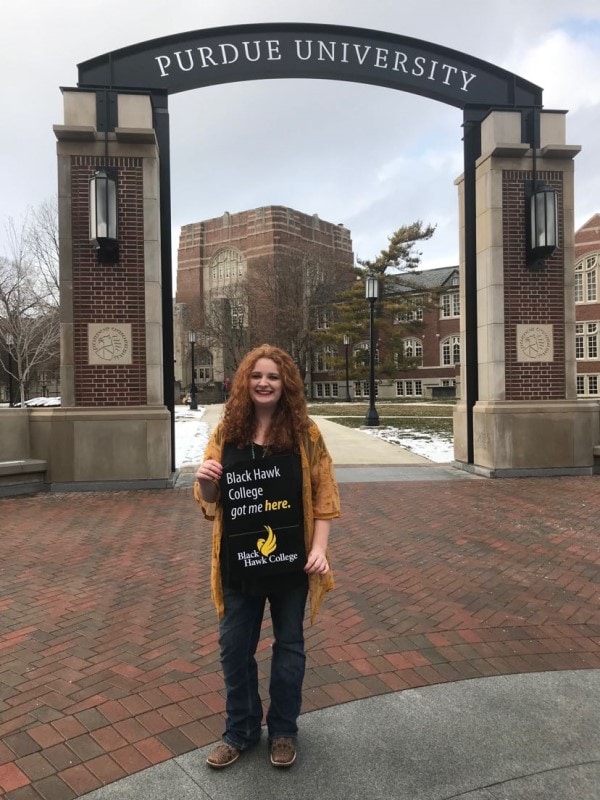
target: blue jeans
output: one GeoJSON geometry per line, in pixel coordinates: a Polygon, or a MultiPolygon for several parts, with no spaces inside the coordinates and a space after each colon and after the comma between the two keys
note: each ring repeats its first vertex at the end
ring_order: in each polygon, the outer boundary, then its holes
{"type": "MultiPolygon", "coordinates": [[[[225,683],[227,720],[223,740],[242,751],[258,742],[261,735],[262,705],[258,689],[258,671],[255,658],[267,596],[249,596],[228,588],[224,588],[225,613],[220,625],[221,661],[225,683]]],[[[297,721],[301,706],[301,692],[305,669],[303,622],[308,586],[304,585],[285,592],[268,595],[274,634],[269,692],[270,704],[266,718],[269,740],[280,737],[297,738],[297,721]]]]}

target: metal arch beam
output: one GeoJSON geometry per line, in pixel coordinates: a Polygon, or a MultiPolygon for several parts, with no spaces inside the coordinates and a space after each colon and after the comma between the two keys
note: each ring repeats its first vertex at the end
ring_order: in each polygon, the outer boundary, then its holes
{"type": "Polygon", "coordinates": [[[401,35],[361,28],[303,23],[267,23],[204,29],[155,39],[122,48],[81,63],[78,67],[80,88],[108,87],[112,89],[172,93],[223,83],[280,78],[304,78],[338,80],[372,84],[421,95],[460,108],[477,106],[503,108],[542,105],[542,89],[520,77],[485,61],[447,47],[401,35]]]}

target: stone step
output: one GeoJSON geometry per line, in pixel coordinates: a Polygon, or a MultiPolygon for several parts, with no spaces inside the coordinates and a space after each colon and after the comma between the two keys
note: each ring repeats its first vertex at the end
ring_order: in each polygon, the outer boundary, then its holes
{"type": "Polygon", "coordinates": [[[46,460],[34,459],[19,459],[15,460],[0,461],[0,496],[6,496],[46,491],[45,476],[47,465],[46,460]]]}

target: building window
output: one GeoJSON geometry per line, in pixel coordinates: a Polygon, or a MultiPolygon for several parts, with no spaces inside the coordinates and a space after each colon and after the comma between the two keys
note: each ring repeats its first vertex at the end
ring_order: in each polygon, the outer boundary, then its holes
{"type": "Polygon", "coordinates": [[[422,364],[423,348],[421,340],[414,338],[403,340],[403,351],[406,359],[416,359],[420,365],[422,364]]]}
{"type": "Polygon", "coordinates": [[[576,359],[581,360],[598,360],[598,322],[588,322],[586,323],[577,323],[575,327],[575,351],[576,359]]]}
{"type": "Polygon", "coordinates": [[[334,361],[335,351],[333,347],[328,345],[315,353],[315,372],[325,372],[333,370],[334,366],[333,363],[334,361]]]}
{"type": "Polygon", "coordinates": [[[245,310],[243,305],[239,303],[232,303],[231,308],[231,324],[233,328],[240,329],[244,327],[245,310]]]}
{"type": "Polygon", "coordinates": [[[339,388],[338,384],[334,382],[327,383],[318,382],[314,384],[313,394],[318,398],[331,398],[329,397],[337,398],[339,395],[339,388]]]}
{"type": "Polygon", "coordinates": [[[400,397],[421,396],[423,395],[422,380],[396,380],[396,395],[400,397]]]}
{"type": "Polygon", "coordinates": [[[576,378],[577,392],[577,396],[588,396],[595,397],[599,395],[598,386],[598,375],[590,374],[591,375],[583,374],[578,374],[576,378]]]}
{"type": "Polygon", "coordinates": [[[423,301],[422,297],[414,297],[409,300],[406,308],[400,311],[395,312],[393,320],[394,324],[399,324],[404,322],[423,321],[423,301]]]}
{"type": "MultiPolygon", "coordinates": [[[[369,352],[370,346],[369,342],[362,342],[355,346],[353,352],[356,365],[360,365],[364,366],[369,365],[369,352]]],[[[379,367],[379,349],[377,346],[374,356],[374,365],[379,367]]]]}
{"type": "Polygon", "coordinates": [[[198,353],[198,360],[194,371],[195,373],[194,380],[203,383],[208,383],[213,381],[213,357],[209,350],[200,349],[198,353]]]}
{"type": "Polygon", "coordinates": [[[215,254],[210,263],[210,269],[211,287],[215,287],[230,283],[245,275],[246,268],[245,259],[241,252],[232,248],[228,248],[222,250],[215,254]]]}
{"type": "Polygon", "coordinates": [[[458,293],[448,293],[441,296],[441,317],[444,318],[460,317],[460,297],[458,293]]]}
{"type": "Polygon", "coordinates": [[[456,336],[451,336],[442,341],[441,346],[441,364],[444,366],[451,366],[456,364],[460,364],[460,337],[456,336]]]}
{"type": "Polygon", "coordinates": [[[574,291],[576,303],[588,303],[597,302],[598,271],[600,258],[598,254],[594,254],[587,256],[577,263],[575,267],[575,289],[574,291]]]}
{"type": "MultiPolygon", "coordinates": [[[[354,393],[356,398],[362,397],[367,398],[370,396],[369,387],[369,381],[355,381],[354,384],[354,393]]],[[[378,383],[379,382],[375,381],[375,396],[378,397],[378,383]]]]}
{"type": "Polygon", "coordinates": [[[330,328],[333,323],[333,311],[331,310],[321,309],[317,311],[316,326],[318,330],[326,330],[330,328]]]}

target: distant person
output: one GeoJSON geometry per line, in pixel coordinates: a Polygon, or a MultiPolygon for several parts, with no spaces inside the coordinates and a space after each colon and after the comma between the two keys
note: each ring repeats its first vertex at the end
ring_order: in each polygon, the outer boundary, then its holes
{"type": "Polygon", "coordinates": [[[274,767],[290,767],[295,761],[305,659],[303,623],[307,596],[310,600],[311,621],[315,619],[324,596],[334,585],[327,549],[331,518],[339,517],[339,497],[330,456],[317,426],[308,416],[301,377],[289,354],[278,348],[266,344],[249,352],[237,370],[223,419],[210,438],[203,462],[197,470],[194,493],[206,518],[213,521],[211,593],[220,621],[220,649],[226,692],[226,724],[222,739],[206,759],[211,768],[226,768],[260,740],[263,711],[258,689],[256,653],[267,598],[270,605],[274,639],[269,690],[270,703],[266,717],[270,759],[274,767]]]}
{"type": "Polygon", "coordinates": [[[229,396],[231,391],[231,381],[229,377],[225,377],[224,379],[223,386],[223,391],[224,401],[227,402],[229,396]]]}

